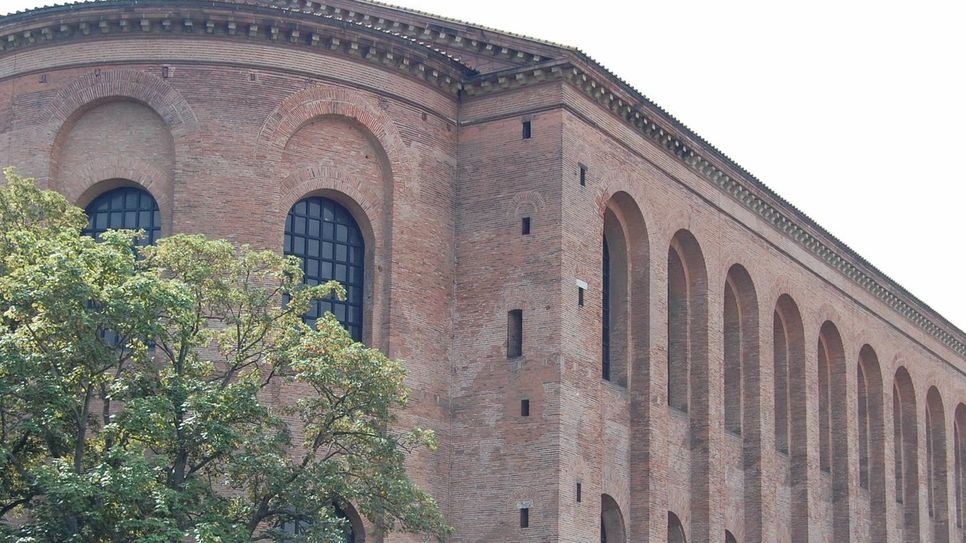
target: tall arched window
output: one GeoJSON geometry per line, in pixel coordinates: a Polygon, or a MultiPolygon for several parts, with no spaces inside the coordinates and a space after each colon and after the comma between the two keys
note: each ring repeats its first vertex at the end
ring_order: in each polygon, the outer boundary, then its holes
{"type": "Polygon", "coordinates": [[[964,507],[966,507],[966,482],[964,470],[964,462],[966,462],[966,431],[966,405],[960,404],[956,407],[955,415],[954,430],[955,478],[954,485],[956,502],[955,503],[956,526],[962,529],[964,522],[964,507]]]}
{"type": "Polygon", "coordinates": [[[97,238],[109,229],[120,229],[143,230],[145,235],[138,243],[143,246],[154,244],[161,237],[161,218],[158,204],[151,194],[142,189],[131,187],[122,187],[105,192],[93,200],[85,209],[88,219],[88,226],[82,233],[97,238]]]}
{"type": "Polygon", "coordinates": [[[744,536],[750,540],[761,540],[761,512],[762,490],[760,465],[761,431],[759,383],[760,378],[759,361],[759,312],[757,296],[750,276],[744,267],[736,263],[729,269],[725,283],[724,308],[724,362],[725,426],[727,430],[742,435],[742,465],[744,469],[744,536]]]}
{"type": "Polygon", "coordinates": [[[946,543],[949,538],[948,515],[948,498],[946,442],[945,423],[945,412],[940,393],[936,387],[931,387],[927,393],[926,410],[926,430],[928,478],[927,496],[928,500],[928,511],[932,519],[933,541],[940,543],[946,543]]]}
{"type": "Polygon", "coordinates": [[[787,466],[787,477],[779,475],[778,484],[787,488],[790,498],[787,525],[790,530],[789,536],[792,541],[807,541],[809,537],[809,508],[814,506],[810,503],[806,485],[795,483],[807,480],[808,453],[805,405],[806,376],[804,326],[798,306],[788,294],[782,294],[776,303],[773,321],[775,434],[775,445],[778,451],[788,454],[787,460],[782,460],[787,466]]]}
{"type": "MultiPolygon", "coordinates": [[[[860,485],[869,490],[870,511],[872,518],[886,518],[887,512],[885,482],[885,446],[884,411],[882,377],[877,357],[871,346],[866,345],[861,348],[857,366],[858,378],[858,416],[860,449],[860,485]]],[[[887,539],[886,523],[880,522],[869,523],[869,541],[883,541],[887,539]]]]}
{"type": "Polygon", "coordinates": [[[687,411],[689,402],[689,355],[688,350],[690,322],[687,278],[685,268],[678,251],[672,247],[668,257],[668,317],[667,321],[668,331],[668,402],[670,406],[683,411],[687,411]]]}
{"type": "Polygon", "coordinates": [[[610,364],[610,266],[610,259],[606,234],[603,239],[603,258],[602,283],[602,378],[609,381],[611,379],[610,364]]]}
{"type": "Polygon", "coordinates": [[[910,375],[903,366],[896,371],[893,394],[896,494],[896,500],[900,505],[903,530],[910,534],[919,534],[919,512],[918,453],[917,411],[915,393],[910,375]]]}
{"type": "Polygon", "coordinates": [[[851,521],[849,495],[849,455],[848,446],[846,390],[846,368],[844,346],[838,328],[830,321],[826,321],[821,328],[817,346],[818,350],[820,421],[820,464],[822,469],[831,473],[832,493],[830,505],[831,509],[830,513],[833,530],[833,538],[837,541],[846,541],[851,533],[851,521]]]}
{"type": "Polygon", "coordinates": [[[331,199],[320,197],[310,197],[297,202],[290,210],[286,221],[284,243],[284,254],[297,256],[302,259],[305,282],[310,285],[321,284],[334,279],[345,287],[347,295],[343,302],[332,297],[324,300],[318,300],[303,318],[311,326],[328,311],[332,312],[356,341],[361,341],[363,332],[363,314],[365,243],[359,225],[347,209],[331,199]]]}

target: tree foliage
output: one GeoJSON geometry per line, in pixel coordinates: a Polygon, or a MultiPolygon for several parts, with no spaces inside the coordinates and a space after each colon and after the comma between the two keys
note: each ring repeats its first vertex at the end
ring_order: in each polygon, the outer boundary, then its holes
{"type": "Polygon", "coordinates": [[[407,454],[418,448],[436,446],[431,431],[401,428],[394,413],[407,402],[404,365],[354,341],[330,314],[309,328],[301,319],[314,299],[345,294],[337,283],[306,287],[298,259],[192,235],[175,235],[146,248],[137,246],[137,232],[109,231],[98,241],[82,234],[87,218],[56,193],[42,191],[8,169],[6,186],[0,189],[0,518],[0,535],[9,540],[29,542],[238,542],[280,539],[279,526],[298,522],[306,528],[303,541],[341,542],[346,522],[337,509],[351,502],[379,531],[403,530],[443,539],[448,531],[432,498],[409,481],[403,466],[407,454]]]}

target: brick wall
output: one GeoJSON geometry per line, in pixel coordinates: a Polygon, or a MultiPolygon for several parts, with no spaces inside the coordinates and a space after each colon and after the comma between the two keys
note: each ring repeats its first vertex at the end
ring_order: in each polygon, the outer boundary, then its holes
{"type": "MultiPolygon", "coordinates": [[[[286,212],[301,197],[325,194],[346,206],[361,224],[367,243],[365,340],[407,363],[413,399],[401,422],[436,429],[441,447],[410,458],[411,475],[436,496],[457,532],[452,541],[583,542],[600,540],[602,508],[606,508],[608,541],[666,541],[669,513],[680,519],[688,541],[721,541],[729,531],[738,542],[845,541],[944,541],[961,538],[963,432],[966,428],[966,360],[743,206],[564,79],[479,94],[453,94],[354,52],[293,47],[280,41],[145,33],[0,51],[0,164],[10,164],[81,205],[121,183],[146,187],[161,205],[165,233],[194,231],[280,251],[286,212]],[[622,249],[612,259],[612,379],[602,379],[602,244],[604,234],[622,249]],[[683,261],[683,325],[669,328],[669,250],[683,261]],[[522,310],[522,356],[507,357],[507,317],[512,310],[522,310]],[[787,401],[788,452],[776,442],[776,384],[787,401]],[[668,380],[672,377],[687,383],[687,412],[668,406],[668,380]],[[819,336],[827,347],[829,399],[819,396],[819,336]],[[725,354],[740,358],[739,402],[733,386],[725,387],[725,354]],[[740,432],[725,430],[725,405],[740,412],[740,432]],[[776,374],[776,349],[787,351],[787,378],[776,374]],[[821,467],[822,428],[827,428],[828,471],[821,467]],[[529,527],[520,528],[520,508],[529,509],[529,527]],[[785,319],[782,333],[775,337],[776,310],[785,319]],[[896,441],[894,405],[903,429],[896,441]],[[895,466],[901,456],[902,470],[898,489],[895,466]],[[583,305],[578,304],[578,286],[586,286],[583,305]],[[530,234],[522,233],[522,219],[530,218],[530,234]]],[[[514,65],[482,54],[473,58],[477,67],[514,65]]],[[[292,399],[297,389],[273,390],[279,402],[292,399]]],[[[386,541],[416,540],[395,534],[386,541]]]]}

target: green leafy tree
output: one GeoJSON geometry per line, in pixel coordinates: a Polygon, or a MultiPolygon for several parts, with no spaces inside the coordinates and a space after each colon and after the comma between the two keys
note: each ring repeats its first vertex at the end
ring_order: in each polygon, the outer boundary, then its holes
{"type": "Polygon", "coordinates": [[[404,365],[356,342],[330,314],[311,328],[300,319],[316,298],[345,295],[339,284],[304,286],[299,260],[193,235],[170,236],[151,247],[138,247],[136,232],[110,231],[97,241],[81,233],[87,218],[56,193],[42,191],[7,169],[5,185],[0,192],[0,537],[23,542],[238,542],[283,539],[282,527],[298,523],[303,528],[298,541],[342,542],[347,522],[338,511],[350,502],[381,531],[400,530],[442,539],[449,533],[434,501],[407,478],[403,462],[412,450],[435,446],[433,433],[416,428],[400,430],[394,413],[407,403],[404,365]]]}

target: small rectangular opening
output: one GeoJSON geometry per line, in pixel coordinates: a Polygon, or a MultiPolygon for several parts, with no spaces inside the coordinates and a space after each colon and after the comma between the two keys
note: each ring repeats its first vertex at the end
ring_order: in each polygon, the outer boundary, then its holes
{"type": "Polygon", "coordinates": [[[582,486],[580,482],[576,482],[576,500],[578,503],[581,502],[582,498],[582,486]]]}
{"type": "Polygon", "coordinates": [[[579,308],[584,306],[584,302],[585,290],[583,287],[578,287],[578,304],[579,308]]]}
{"type": "Polygon", "coordinates": [[[527,398],[521,401],[521,416],[526,417],[530,417],[530,402],[527,398]]]}
{"type": "Polygon", "coordinates": [[[508,312],[507,327],[507,358],[514,358],[522,356],[523,327],[522,318],[522,310],[517,309],[508,312]]]}
{"type": "Polygon", "coordinates": [[[520,528],[529,528],[529,508],[520,508],[520,528]]]}
{"type": "Polygon", "coordinates": [[[579,167],[579,180],[581,186],[586,186],[587,171],[587,167],[581,164],[579,167]]]}
{"type": "Polygon", "coordinates": [[[522,235],[529,235],[531,231],[531,217],[522,217],[522,235]]]}
{"type": "Polygon", "coordinates": [[[529,120],[524,120],[522,124],[522,139],[530,139],[532,134],[531,121],[529,120]]]}

